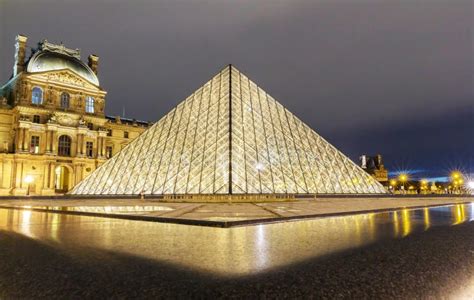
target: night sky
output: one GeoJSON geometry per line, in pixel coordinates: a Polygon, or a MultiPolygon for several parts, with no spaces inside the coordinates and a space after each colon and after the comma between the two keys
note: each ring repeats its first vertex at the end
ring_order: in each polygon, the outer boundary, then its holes
{"type": "Polygon", "coordinates": [[[156,121],[226,65],[232,63],[286,107],[355,161],[362,154],[382,154],[389,171],[413,170],[413,178],[446,176],[450,170],[457,168],[474,173],[473,1],[418,1],[414,0],[396,1],[319,0],[305,1],[220,1],[38,1],[0,0],[0,83],[6,82],[12,73],[15,35],[21,33],[28,36],[28,46],[34,46],[44,38],[51,42],[63,42],[68,47],[81,49],[84,62],[91,52],[99,56],[99,79],[103,88],[108,91],[106,113],[120,116],[125,109],[125,117],[156,121]]]}

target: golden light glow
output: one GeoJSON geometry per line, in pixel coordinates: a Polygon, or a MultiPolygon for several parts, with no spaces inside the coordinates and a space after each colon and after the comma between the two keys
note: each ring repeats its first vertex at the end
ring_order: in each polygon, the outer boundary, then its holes
{"type": "Polygon", "coordinates": [[[427,230],[430,226],[430,218],[429,209],[425,207],[424,210],[424,225],[425,225],[424,229],[427,230]]]}
{"type": "Polygon", "coordinates": [[[456,205],[454,210],[453,211],[453,212],[455,220],[454,226],[455,225],[465,222],[463,221],[466,221],[466,215],[464,207],[464,205],[459,204],[457,205],[456,205]]]}
{"type": "Polygon", "coordinates": [[[398,212],[396,211],[394,212],[393,213],[393,221],[394,231],[394,235],[397,236],[399,235],[399,221],[398,212]]]}
{"type": "Polygon", "coordinates": [[[27,175],[26,177],[25,175],[24,182],[28,184],[29,184],[33,182],[34,181],[34,177],[31,175],[27,175]]]}
{"type": "Polygon", "coordinates": [[[408,181],[408,174],[400,174],[399,176],[399,180],[404,183],[404,182],[408,181]]]}
{"type": "Polygon", "coordinates": [[[462,176],[461,172],[457,171],[453,171],[451,174],[451,177],[455,180],[461,178],[462,176]]]}
{"type": "Polygon", "coordinates": [[[403,209],[402,212],[402,236],[404,237],[411,233],[411,224],[410,211],[407,209],[403,209]]]}

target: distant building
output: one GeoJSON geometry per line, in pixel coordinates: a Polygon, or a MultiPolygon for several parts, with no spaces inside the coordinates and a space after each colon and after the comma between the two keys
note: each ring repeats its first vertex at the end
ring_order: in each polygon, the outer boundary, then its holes
{"type": "Polygon", "coordinates": [[[360,159],[361,168],[371,175],[378,181],[385,185],[388,181],[388,170],[386,169],[385,168],[383,164],[382,155],[378,154],[374,156],[362,155],[360,159]]]}
{"type": "Polygon", "coordinates": [[[97,75],[99,57],[92,55],[88,56],[88,65],[81,60],[79,49],[69,49],[61,44],[53,44],[46,41],[40,42],[28,58],[26,51],[27,36],[17,35],[16,40],[13,74],[6,84],[0,87],[0,195],[23,195],[27,194],[48,195],[67,192],[104,162],[144,131],[149,126],[147,122],[105,116],[105,92],[100,85],[97,75]]]}

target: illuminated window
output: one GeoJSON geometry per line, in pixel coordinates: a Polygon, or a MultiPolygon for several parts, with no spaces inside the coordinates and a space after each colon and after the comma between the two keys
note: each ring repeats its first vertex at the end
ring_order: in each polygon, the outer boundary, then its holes
{"type": "Polygon", "coordinates": [[[124,131],[124,138],[129,138],[129,132],[128,131],[124,131]]]}
{"type": "Polygon", "coordinates": [[[43,100],[43,92],[41,88],[39,87],[34,87],[32,91],[32,104],[36,104],[38,105],[42,104],[43,100]]]}
{"type": "Polygon", "coordinates": [[[70,137],[66,135],[63,135],[59,137],[58,148],[58,155],[63,156],[70,156],[71,154],[71,139],[70,137]]]}
{"type": "Polygon", "coordinates": [[[61,108],[64,109],[68,109],[70,105],[70,95],[68,93],[64,92],[61,95],[61,108]]]}
{"type": "Polygon", "coordinates": [[[30,148],[30,152],[35,154],[39,153],[39,136],[31,136],[30,148]]]}
{"type": "Polygon", "coordinates": [[[86,155],[89,157],[93,157],[93,142],[88,142],[90,141],[86,142],[86,155]]]}
{"type": "Polygon", "coordinates": [[[94,113],[94,98],[89,96],[87,98],[86,96],[85,108],[85,112],[88,113],[94,113]]]}
{"type": "Polygon", "coordinates": [[[34,115],[33,118],[33,123],[40,123],[40,116],[38,115],[34,115]]]}
{"type": "Polygon", "coordinates": [[[111,146],[106,146],[106,156],[107,158],[111,158],[113,153],[113,147],[111,146]]]}

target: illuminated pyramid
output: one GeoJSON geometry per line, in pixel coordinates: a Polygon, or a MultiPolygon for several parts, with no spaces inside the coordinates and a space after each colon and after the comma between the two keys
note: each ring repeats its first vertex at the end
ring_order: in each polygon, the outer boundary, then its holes
{"type": "Polygon", "coordinates": [[[260,194],[368,194],[385,193],[385,188],[285,108],[233,66],[228,66],[220,72],[117,154],[101,166],[72,190],[70,194],[83,195],[136,195],[142,193],[150,195],[260,194]]]}

